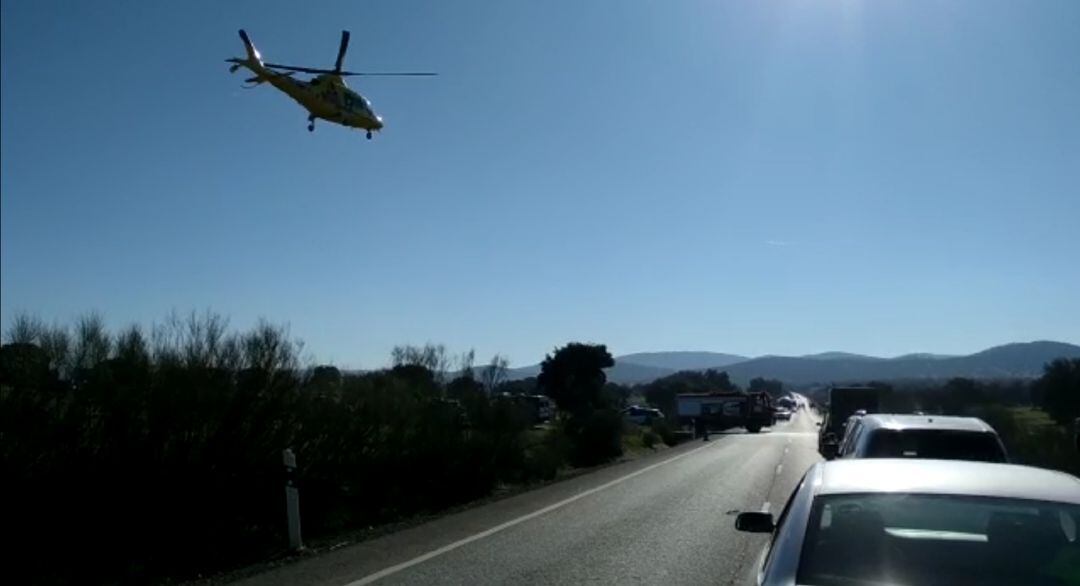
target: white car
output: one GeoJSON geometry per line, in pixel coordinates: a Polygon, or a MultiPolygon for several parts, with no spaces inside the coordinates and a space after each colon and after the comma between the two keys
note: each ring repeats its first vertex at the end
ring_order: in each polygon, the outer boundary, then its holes
{"type": "Polygon", "coordinates": [[[850,459],[817,463],[806,474],[774,524],[772,514],[761,512],[741,513],[736,520],[737,530],[772,534],[748,582],[756,585],[873,586],[1067,586],[1080,581],[1080,480],[1066,473],[1017,465],[980,462],[913,459],[850,459]]]}
{"type": "Polygon", "coordinates": [[[921,458],[982,461],[1003,463],[1008,461],[1007,453],[996,431],[979,418],[931,415],[910,415],[872,414],[863,416],[850,423],[838,454],[839,458],[921,458]]]}

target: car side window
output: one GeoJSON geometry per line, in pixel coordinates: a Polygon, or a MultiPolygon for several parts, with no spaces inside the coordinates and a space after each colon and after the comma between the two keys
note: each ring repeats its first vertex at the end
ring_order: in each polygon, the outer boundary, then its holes
{"type": "Polygon", "coordinates": [[[864,429],[860,422],[857,426],[850,441],[846,447],[844,455],[848,455],[852,454],[856,451],[856,447],[863,433],[864,429]]]}
{"type": "Polygon", "coordinates": [[[858,427],[858,422],[853,423],[851,428],[845,435],[837,454],[839,458],[847,454],[858,427]]]}
{"type": "Polygon", "coordinates": [[[858,428],[858,420],[850,424],[844,436],[837,452],[837,457],[842,457],[848,453],[850,446],[858,428]]]}
{"type": "Polygon", "coordinates": [[[861,457],[865,457],[868,453],[870,444],[873,440],[876,433],[880,432],[881,427],[876,430],[860,435],[859,441],[852,445],[853,453],[857,454],[861,457]]]}

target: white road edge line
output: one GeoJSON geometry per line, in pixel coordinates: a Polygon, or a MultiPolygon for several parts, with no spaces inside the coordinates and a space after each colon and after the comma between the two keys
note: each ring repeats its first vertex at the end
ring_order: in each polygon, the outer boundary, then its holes
{"type": "Polygon", "coordinates": [[[702,446],[646,467],[553,504],[444,546],[401,563],[383,569],[355,581],[349,582],[344,586],[364,586],[391,575],[444,554],[468,544],[563,507],[578,500],[599,492],[664,465],[688,456],[704,449],[722,444],[718,442],[702,446]]]}
{"type": "Polygon", "coordinates": [[[763,504],[760,512],[765,513],[769,513],[771,508],[771,503],[767,501],[763,503],[763,504]]]}
{"type": "Polygon", "coordinates": [[[775,473],[776,475],[780,475],[782,470],[783,465],[782,464],[778,464],[776,468],[775,473]]]}

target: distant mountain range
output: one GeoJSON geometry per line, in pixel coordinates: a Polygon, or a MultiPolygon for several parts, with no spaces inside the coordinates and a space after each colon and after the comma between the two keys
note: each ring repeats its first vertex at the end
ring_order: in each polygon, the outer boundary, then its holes
{"type": "Polygon", "coordinates": [[[638,353],[624,355],[617,358],[617,363],[628,363],[660,369],[671,370],[702,370],[710,368],[721,368],[733,364],[749,360],[749,357],[722,353],[695,351],[673,351],[671,352],[660,352],[638,353]]]}
{"type": "MultiPolygon", "coordinates": [[[[804,385],[877,380],[920,379],[938,379],[955,377],[990,378],[1035,377],[1041,375],[1044,364],[1058,358],[1080,358],[1080,346],[1060,342],[1039,341],[1027,343],[1015,343],[998,346],[967,356],[955,356],[921,353],[886,358],[841,352],[830,352],[796,357],[768,356],[753,358],[721,353],[688,351],[638,353],[615,357],[616,365],[607,370],[608,380],[620,384],[646,383],[682,370],[705,370],[711,368],[725,370],[737,384],[746,385],[751,378],[760,377],[778,379],[790,385],[804,385]]],[[[510,370],[509,379],[519,379],[539,374],[539,364],[510,370]]]]}

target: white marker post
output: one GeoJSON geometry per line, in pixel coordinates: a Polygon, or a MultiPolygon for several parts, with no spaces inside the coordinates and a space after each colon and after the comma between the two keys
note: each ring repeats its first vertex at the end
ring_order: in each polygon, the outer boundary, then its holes
{"type": "Polygon", "coordinates": [[[302,549],[298,490],[296,486],[296,457],[292,450],[287,448],[283,452],[283,460],[286,476],[286,484],[285,488],[288,535],[290,550],[295,552],[302,549]]]}

